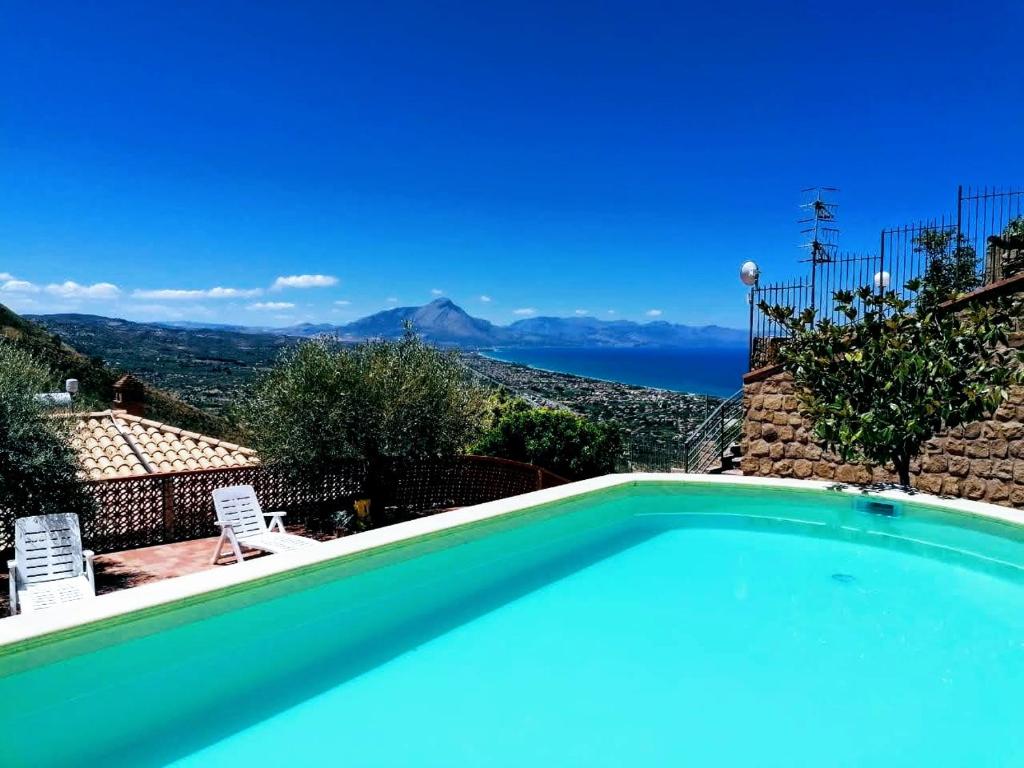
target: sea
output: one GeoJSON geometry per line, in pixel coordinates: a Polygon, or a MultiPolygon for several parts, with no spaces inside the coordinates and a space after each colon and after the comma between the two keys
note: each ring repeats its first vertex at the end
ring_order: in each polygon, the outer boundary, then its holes
{"type": "Polygon", "coordinates": [[[493,359],[526,365],[540,369],[635,385],[723,397],[731,395],[742,387],[742,377],[747,369],[747,348],[670,349],[660,348],[543,348],[499,348],[482,353],[493,359]]]}

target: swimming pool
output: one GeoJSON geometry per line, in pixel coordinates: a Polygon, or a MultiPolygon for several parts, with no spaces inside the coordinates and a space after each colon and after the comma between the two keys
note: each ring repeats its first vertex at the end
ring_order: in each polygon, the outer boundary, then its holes
{"type": "Polygon", "coordinates": [[[1024,689],[1024,533],[1013,511],[903,499],[873,510],[863,497],[799,483],[719,482],[659,476],[619,476],[534,494],[374,532],[367,550],[355,536],[309,553],[267,558],[184,581],[191,596],[163,602],[179,585],[169,582],[112,596],[109,606],[156,595],[148,608],[46,633],[55,626],[6,619],[1,624],[0,666],[4,740],[2,765],[216,765],[235,760],[245,765],[462,766],[617,766],[686,765],[943,766],[1024,764],[1021,694],[1024,689]]]}

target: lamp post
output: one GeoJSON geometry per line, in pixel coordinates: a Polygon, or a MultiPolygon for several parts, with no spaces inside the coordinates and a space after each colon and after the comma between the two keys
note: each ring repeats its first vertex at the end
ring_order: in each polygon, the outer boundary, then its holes
{"type": "Polygon", "coordinates": [[[748,260],[741,265],[740,274],[740,279],[743,284],[749,287],[748,299],[749,309],[748,357],[748,367],[752,365],[753,353],[754,298],[757,289],[760,272],[758,266],[753,260],[748,260]]]}
{"type": "Polygon", "coordinates": [[[891,281],[891,277],[889,272],[883,270],[876,273],[873,279],[875,287],[879,292],[883,292],[888,289],[891,281]]]}

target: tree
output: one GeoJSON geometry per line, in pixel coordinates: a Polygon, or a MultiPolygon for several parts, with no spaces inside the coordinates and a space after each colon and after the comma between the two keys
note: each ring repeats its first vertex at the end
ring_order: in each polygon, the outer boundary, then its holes
{"type": "Polygon", "coordinates": [[[474,453],[506,458],[532,463],[571,480],[583,479],[613,472],[622,450],[622,437],[618,426],[612,422],[593,422],[567,411],[548,408],[530,408],[512,407],[502,414],[474,448],[474,453]]]}
{"type": "MultiPolygon", "coordinates": [[[[1021,380],[1021,354],[1005,346],[1011,307],[1007,302],[972,303],[955,314],[922,307],[911,312],[912,303],[891,291],[881,294],[866,286],[855,293],[835,292],[835,311],[851,322],[843,327],[824,319],[816,320],[814,309],[796,315],[791,307],[770,306],[762,302],[759,308],[793,334],[780,351],[781,362],[795,380],[804,413],[811,419],[816,437],[846,461],[876,466],[891,463],[904,487],[909,485],[910,461],[920,453],[923,444],[940,431],[989,416],[1007,396],[1006,387],[1021,380]]],[[[905,288],[912,293],[920,289],[919,281],[910,281],[905,288]]]]}
{"type": "Polygon", "coordinates": [[[307,341],[284,353],[275,366],[259,380],[240,409],[239,416],[263,462],[300,480],[315,481],[354,459],[368,462],[371,499],[380,495],[386,467],[391,460],[443,457],[465,452],[482,432],[486,394],[467,380],[467,373],[456,353],[442,351],[425,343],[408,329],[404,337],[398,341],[377,340],[349,346],[324,338],[307,341]]]}
{"type": "Polygon", "coordinates": [[[94,502],[80,478],[77,457],[71,445],[71,419],[48,415],[34,396],[46,391],[53,380],[50,371],[33,357],[10,342],[0,339],[0,509],[18,517],[45,514],[71,512],[86,515],[94,511],[94,502]]]}
{"type": "Polygon", "coordinates": [[[942,302],[968,292],[977,287],[979,283],[977,274],[976,253],[974,247],[959,240],[954,244],[957,234],[951,230],[929,228],[923,230],[914,240],[914,251],[925,255],[926,265],[923,281],[918,298],[918,304],[928,309],[942,302]]]}

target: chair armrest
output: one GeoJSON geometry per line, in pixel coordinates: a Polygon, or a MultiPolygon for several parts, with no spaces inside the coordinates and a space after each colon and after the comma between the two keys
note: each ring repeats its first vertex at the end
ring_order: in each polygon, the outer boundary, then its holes
{"type": "Polygon", "coordinates": [[[270,516],[271,520],[267,528],[268,531],[273,531],[276,526],[280,533],[285,533],[285,529],[282,518],[285,516],[286,512],[272,512],[270,513],[264,513],[265,518],[270,516]]]}
{"type": "Polygon", "coordinates": [[[82,553],[86,569],[86,573],[87,579],[92,586],[94,593],[95,591],[95,583],[94,566],[93,561],[95,557],[95,553],[91,550],[83,550],[82,553]]]}
{"type": "Polygon", "coordinates": [[[18,611],[17,594],[17,563],[14,559],[7,562],[9,574],[9,611],[12,616],[17,615],[18,611]]]}
{"type": "Polygon", "coordinates": [[[216,520],[214,524],[222,528],[231,528],[233,531],[233,523],[216,520]]]}

